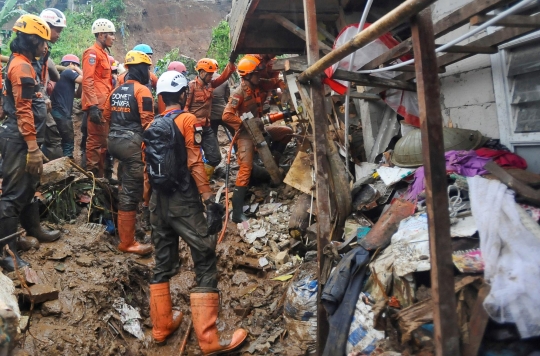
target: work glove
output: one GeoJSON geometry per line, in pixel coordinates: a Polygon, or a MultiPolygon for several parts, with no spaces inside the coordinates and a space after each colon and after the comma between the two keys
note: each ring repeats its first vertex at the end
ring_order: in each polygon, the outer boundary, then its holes
{"type": "Polygon", "coordinates": [[[88,111],[88,115],[89,119],[92,123],[100,125],[101,124],[102,114],[97,105],[93,105],[89,107],[88,111]]]}
{"type": "Polygon", "coordinates": [[[229,62],[234,63],[235,63],[238,57],[238,54],[233,51],[230,54],[229,58],[229,62]]]}
{"type": "Polygon", "coordinates": [[[49,161],[39,148],[37,148],[32,151],[27,151],[26,166],[26,171],[33,175],[40,175],[43,171],[43,162],[47,162],[49,161]]]}
{"type": "Polygon", "coordinates": [[[225,210],[224,206],[222,204],[214,202],[213,199],[209,199],[204,202],[206,209],[206,214],[208,230],[208,234],[211,235],[218,233],[222,229],[223,223],[223,218],[225,210]]]}

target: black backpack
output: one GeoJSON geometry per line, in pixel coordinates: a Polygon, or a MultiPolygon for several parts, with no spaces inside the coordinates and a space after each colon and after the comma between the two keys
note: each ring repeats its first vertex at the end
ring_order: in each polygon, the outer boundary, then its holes
{"type": "Polygon", "coordinates": [[[184,138],[174,121],[183,111],[181,110],[175,110],[164,116],[157,116],[149,127],[145,130],[143,135],[145,146],[145,155],[147,171],[152,188],[160,192],[169,194],[179,190],[185,192],[188,188],[190,184],[191,175],[187,167],[187,155],[184,138]]]}

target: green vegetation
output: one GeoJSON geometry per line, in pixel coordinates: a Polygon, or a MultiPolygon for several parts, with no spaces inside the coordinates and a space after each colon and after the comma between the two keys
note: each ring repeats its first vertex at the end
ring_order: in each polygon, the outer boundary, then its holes
{"type": "Polygon", "coordinates": [[[68,11],[65,13],[67,20],[68,27],[62,32],[60,40],[52,46],[51,57],[56,63],[60,63],[62,56],[66,54],[74,54],[81,57],[85,49],[92,45],[95,39],[91,32],[91,27],[94,21],[99,18],[105,18],[111,20],[115,25],[119,35],[120,29],[121,17],[125,8],[124,0],[106,0],[94,3],[93,12],[90,12],[90,7],[86,7],[85,11],[81,12],[74,12],[68,11]]]}
{"type": "Polygon", "coordinates": [[[156,70],[156,74],[158,77],[167,70],[170,63],[174,61],[179,61],[183,63],[186,67],[188,71],[188,76],[196,75],[194,68],[196,63],[195,59],[180,54],[180,48],[175,48],[165,54],[162,58],[158,60],[155,66],[156,70]]]}
{"type": "MultiPolygon", "coordinates": [[[[81,57],[85,49],[92,45],[95,39],[91,32],[92,23],[99,18],[106,18],[112,21],[120,33],[120,28],[122,21],[122,17],[125,7],[123,0],[104,0],[100,2],[94,2],[93,13],[88,5],[82,12],[65,11],[68,26],[62,33],[60,39],[56,44],[52,45],[51,52],[51,57],[58,65],[65,54],[74,54],[81,57]]],[[[24,9],[29,12],[39,14],[41,10],[45,7],[44,0],[31,0],[26,2],[24,9]]],[[[9,11],[8,4],[15,3],[16,5],[16,0],[8,0],[4,6],[0,15],[1,22],[4,18],[4,8],[6,8],[6,23],[11,17],[27,11],[17,9],[9,11]]],[[[14,33],[11,38],[3,47],[3,53],[9,55],[9,44],[14,37],[14,33]]]]}
{"type": "Polygon", "coordinates": [[[230,31],[228,21],[221,21],[218,25],[212,29],[212,40],[206,56],[217,60],[220,68],[224,68],[229,61],[229,57],[231,49],[229,34],[230,31]]]}

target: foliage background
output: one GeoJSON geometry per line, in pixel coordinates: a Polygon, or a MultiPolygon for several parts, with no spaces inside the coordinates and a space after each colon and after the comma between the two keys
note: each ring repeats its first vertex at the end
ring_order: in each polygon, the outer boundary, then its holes
{"type": "MultiPolygon", "coordinates": [[[[89,6],[85,6],[80,12],[65,11],[68,27],[62,31],[61,36],[58,42],[51,46],[51,57],[58,65],[65,54],[74,54],[81,58],[83,51],[94,43],[95,38],[91,32],[92,23],[99,18],[106,18],[112,21],[115,25],[118,31],[123,21],[123,17],[125,6],[123,0],[105,0],[100,2],[94,2],[93,9],[89,6]]],[[[22,8],[14,8],[11,10],[6,6],[13,4],[14,7],[17,0],[9,0],[5,4],[0,15],[0,26],[7,22],[16,15],[19,15],[26,12],[33,13],[38,15],[45,6],[45,0],[30,0],[25,3],[22,8]]],[[[10,39],[2,46],[2,54],[10,56],[9,44],[13,39],[15,35],[13,32],[10,39]]]]}

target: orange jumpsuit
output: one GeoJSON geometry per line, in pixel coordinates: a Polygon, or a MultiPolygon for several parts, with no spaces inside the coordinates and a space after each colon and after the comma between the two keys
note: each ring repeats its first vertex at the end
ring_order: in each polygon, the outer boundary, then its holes
{"type": "Polygon", "coordinates": [[[210,117],[212,105],[213,90],[225,82],[233,74],[236,69],[235,65],[232,63],[228,63],[224,70],[218,78],[212,79],[209,84],[205,84],[199,77],[189,82],[189,94],[185,104],[184,111],[192,113],[197,117],[198,123],[205,127],[210,126],[210,117]]]}
{"type": "MultiPolygon", "coordinates": [[[[252,87],[249,83],[242,79],[241,85],[233,92],[225,109],[223,115],[223,121],[232,127],[236,130],[240,130],[237,141],[238,149],[237,156],[239,165],[239,169],[236,182],[236,186],[248,186],[253,166],[253,156],[255,149],[250,133],[245,130],[242,123],[241,115],[247,112],[251,112],[256,117],[262,117],[262,96],[267,91],[279,86],[281,80],[275,79],[261,79],[258,87],[252,87]]],[[[272,141],[286,143],[292,139],[292,131],[289,127],[283,126],[268,126],[264,129],[271,136],[272,141]]]]}
{"type": "MultiPolygon", "coordinates": [[[[112,71],[107,52],[96,43],[83,53],[82,64],[83,75],[82,90],[82,107],[83,111],[87,111],[92,105],[97,105],[100,110],[103,110],[107,98],[113,89],[112,75],[112,71]]],[[[99,177],[103,177],[107,144],[107,137],[109,130],[107,122],[102,118],[101,124],[95,124],[88,119],[88,136],[86,144],[86,168],[91,171],[97,172],[99,177]]]]}

